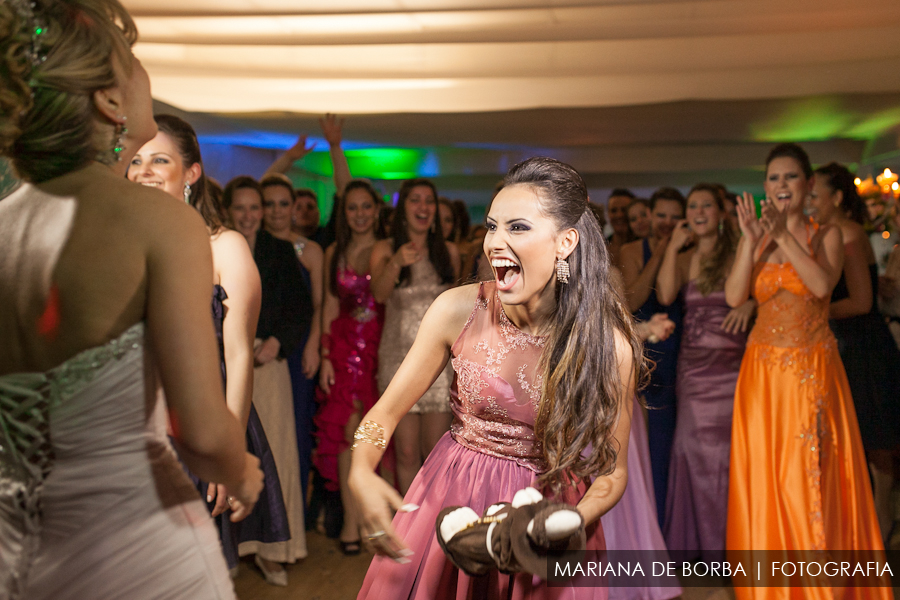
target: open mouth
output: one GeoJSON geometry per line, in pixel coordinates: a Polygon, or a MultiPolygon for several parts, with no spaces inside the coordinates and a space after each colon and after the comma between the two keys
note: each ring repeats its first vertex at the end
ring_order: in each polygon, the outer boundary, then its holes
{"type": "Polygon", "coordinates": [[[704,218],[698,218],[693,221],[694,225],[700,226],[705,225],[708,221],[708,219],[704,218]]]}
{"type": "Polygon", "coordinates": [[[141,185],[149,187],[158,187],[156,188],[162,187],[163,183],[161,182],[141,182],[141,185]]]}
{"type": "Polygon", "coordinates": [[[496,258],[491,261],[491,266],[495,269],[498,290],[503,291],[507,291],[511,289],[518,279],[521,272],[521,266],[509,259],[503,258],[496,258]]]}
{"type": "Polygon", "coordinates": [[[792,197],[792,194],[788,192],[783,192],[776,195],[776,199],[780,202],[785,203],[789,203],[792,197]]]}

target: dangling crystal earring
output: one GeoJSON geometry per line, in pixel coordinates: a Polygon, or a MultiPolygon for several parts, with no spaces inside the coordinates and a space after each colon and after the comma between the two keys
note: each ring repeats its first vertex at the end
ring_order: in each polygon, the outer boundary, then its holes
{"type": "Polygon", "coordinates": [[[724,219],[720,219],[718,226],[718,235],[722,235],[724,231],[724,219]]]}
{"type": "Polygon", "coordinates": [[[116,137],[113,150],[116,162],[121,161],[121,154],[124,149],[124,141],[125,137],[128,132],[125,122],[127,121],[127,116],[122,116],[123,123],[117,125],[115,132],[116,132],[116,137]]]}
{"type": "Polygon", "coordinates": [[[570,270],[568,262],[561,258],[556,259],[556,269],[557,281],[566,285],[569,281],[570,270]]]}
{"type": "Polygon", "coordinates": [[[188,204],[190,203],[191,187],[189,182],[185,182],[183,190],[183,194],[184,202],[188,204]]]}

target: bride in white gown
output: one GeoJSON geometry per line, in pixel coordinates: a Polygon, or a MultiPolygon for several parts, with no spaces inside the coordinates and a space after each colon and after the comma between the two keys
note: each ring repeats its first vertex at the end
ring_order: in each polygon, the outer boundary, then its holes
{"type": "Polygon", "coordinates": [[[166,435],[166,411],[157,399],[160,384],[165,391],[172,431],[182,458],[198,476],[225,484],[236,521],[248,514],[263,484],[257,459],[245,453],[243,432],[224,402],[209,301],[213,279],[208,234],[197,212],[164,193],[126,181],[123,175],[133,153],[156,134],[147,73],[129,50],[136,36],[132,21],[116,0],[4,0],[0,5],[0,149],[25,183],[0,202],[0,599],[127,598],[234,598],[233,590],[209,514],[181,468],[166,435]]]}

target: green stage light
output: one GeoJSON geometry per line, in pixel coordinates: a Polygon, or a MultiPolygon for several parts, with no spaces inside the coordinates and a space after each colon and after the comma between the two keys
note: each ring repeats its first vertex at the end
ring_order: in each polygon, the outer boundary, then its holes
{"type": "MultiPolygon", "coordinates": [[[[426,152],[416,149],[394,148],[370,148],[344,151],[353,177],[359,177],[371,179],[391,180],[412,178],[422,173],[422,165],[425,159],[426,152]]],[[[329,177],[333,175],[333,166],[328,152],[318,151],[312,152],[302,159],[300,165],[302,169],[320,175],[329,177]]]]}
{"type": "Polygon", "coordinates": [[[900,107],[882,111],[871,116],[861,121],[852,127],[847,132],[847,137],[864,140],[874,139],[886,131],[900,124],[900,107]]]}
{"type": "Polygon", "coordinates": [[[773,143],[787,141],[822,141],[846,136],[845,132],[855,119],[854,116],[842,110],[837,100],[830,98],[812,98],[793,103],[780,115],[762,122],[751,124],[751,136],[756,141],[773,143]]]}

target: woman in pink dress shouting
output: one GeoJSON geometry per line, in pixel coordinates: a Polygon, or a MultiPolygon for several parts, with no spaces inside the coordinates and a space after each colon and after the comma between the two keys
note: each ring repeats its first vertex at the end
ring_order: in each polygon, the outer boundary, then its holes
{"type": "Polygon", "coordinates": [[[435,535],[435,518],[445,506],[469,506],[479,514],[492,503],[512,500],[515,491],[532,485],[561,501],[576,505],[587,526],[587,550],[603,550],[604,540],[599,518],[621,498],[627,478],[627,453],[634,383],[642,368],[642,347],[634,332],[632,318],[609,280],[609,259],[599,226],[588,206],[587,190],[576,170],[551,158],[532,158],[511,168],[489,211],[484,247],[497,281],[454,288],[440,295],[425,315],[412,348],[378,403],[365,415],[357,432],[349,482],[359,507],[364,538],[380,556],[373,561],[359,597],[400,598],[496,597],[503,598],[607,598],[605,587],[554,588],[526,573],[508,577],[494,570],[485,577],[470,577],[455,568],[444,556],[435,535]],[[453,424],[425,462],[404,499],[373,470],[399,420],[441,373],[449,359],[456,373],[451,393],[453,424]]]}

